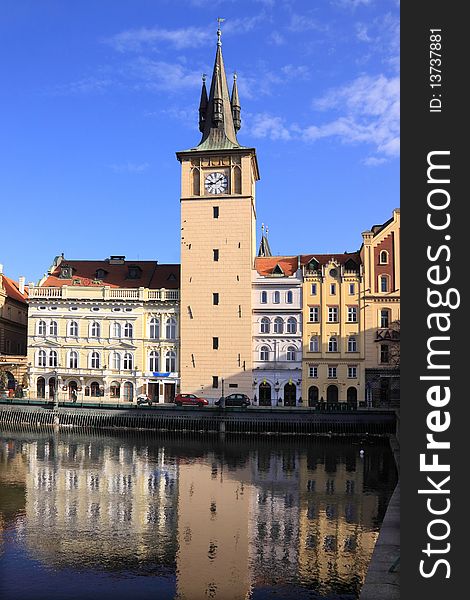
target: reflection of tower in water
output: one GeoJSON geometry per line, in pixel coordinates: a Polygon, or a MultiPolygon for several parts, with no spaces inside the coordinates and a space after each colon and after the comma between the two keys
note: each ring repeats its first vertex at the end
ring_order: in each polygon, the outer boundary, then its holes
{"type": "Polygon", "coordinates": [[[243,482],[249,481],[249,472],[239,468],[230,476],[220,461],[215,460],[210,467],[206,455],[204,461],[180,462],[178,480],[178,542],[177,565],[177,600],[196,600],[208,598],[233,599],[247,598],[250,587],[250,579],[248,553],[248,522],[253,493],[252,486],[243,482]]]}

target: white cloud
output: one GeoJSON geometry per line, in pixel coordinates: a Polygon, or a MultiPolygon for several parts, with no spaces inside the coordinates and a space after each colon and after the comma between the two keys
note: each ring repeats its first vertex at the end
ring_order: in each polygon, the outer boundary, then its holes
{"type": "Polygon", "coordinates": [[[371,156],[363,160],[363,164],[367,166],[378,166],[387,162],[387,160],[388,159],[371,156]]]}
{"type": "Polygon", "coordinates": [[[268,42],[271,44],[278,46],[284,45],[286,42],[285,38],[279,32],[274,30],[270,34],[268,38],[268,42]]]}
{"type": "Polygon", "coordinates": [[[117,83],[114,79],[107,77],[96,77],[93,76],[89,77],[84,77],[78,80],[62,84],[56,85],[46,93],[54,95],[76,95],[93,93],[98,94],[105,93],[111,86],[115,86],[117,83]]]}
{"type": "Polygon", "coordinates": [[[201,86],[201,75],[199,72],[188,70],[181,64],[155,60],[139,57],[138,59],[130,63],[126,69],[127,74],[136,79],[135,88],[140,89],[175,91],[188,88],[201,86]]]}
{"type": "Polygon", "coordinates": [[[337,5],[345,7],[354,9],[360,6],[366,6],[371,4],[375,1],[373,0],[337,0],[336,3],[337,5]]]}
{"type": "Polygon", "coordinates": [[[349,84],[337,89],[329,91],[324,97],[314,101],[314,108],[322,111],[331,110],[343,113],[340,117],[326,123],[309,127],[305,129],[303,137],[307,140],[314,140],[332,136],[339,137],[344,143],[366,143],[374,145],[379,156],[396,157],[399,153],[399,77],[388,78],[383,75],[374,77],[363,75],[349,84]]]}
{"type": "Polygon", "coordinates": [[[104,40],[104,42],[110,45],[116,50],[120,52],[125,52],[129,51],[138,52],[145,50],[151,49],[155,50],[160,43],[166,43],[171,45],[178,49],[188,48],[202,46],[210,40],[214,38],[214,33],[207,28],[202,28],[190,27],[171,30],[156,27],[152,28],[147,28],[143,28],[124,31],[104,40]]]}
{"type": "Polygon", "coordinates": [[[140,174],[147,170],[151,165],[147,162],[138,164],[136,163],[129,162],[122,164],[112,164],[108,166],[116,173],[121,173],[140,174]]]}
{"type": "Polygon", "coordinates": [[[288,27],[289,30],[295,32],[309,31],[310,30],[323,31],[327,28],[323,25],[317,20],[307,16],[294,13],[291,17],[290,23],[288,27]]]}
{"type": "Polygon", "coordinates": [[[356,23],[356,36],[358,40],[364,42],[368,43],[372,41],[372,40],[371,36],[370,38],[368,32],[368,28],[365,24],[361,23],[356,23]]]}
{"type": "Polygon", "coordinates": [[[266,113],[248,115],[248,127],[250,134],[257,138],[268,138],[272,140],[287,140],[291,139],[291,135],[288,129],[284,124],[282,119],[279,117],[270,115],[266,113]]]}

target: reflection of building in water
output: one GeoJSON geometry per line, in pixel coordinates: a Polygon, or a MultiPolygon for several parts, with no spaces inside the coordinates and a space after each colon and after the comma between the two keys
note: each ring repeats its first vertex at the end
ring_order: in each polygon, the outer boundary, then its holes
{"type": "Polygon", "coordinates": [[[3,541],[3,534],[6,528],[24,514],[25,506],[25,488],[26,466],[24,458],[14,442],[1,439],[0,444],[0,552],[3,541]]]}
{"type": "Polygon", "coordinates": [[[285,449],[282,453],[273,453],[271,448],[260,447],[252,461],[252,483],[257,487],[252,499],[250,521],[250,561],[253,571],[254,586],[283,584],[295,577],[298,567],[299,531],[299,493],[298,454],[296,450],[285,449]]]}
{"type": "Polygon", "coordinates": [[[149,456],[147,448],[139,450],[133,446],[106,445],[95,442],[86,443],[58,442],[51,440],[29,444],[28,449],[26,524],[23,534],[29,550],[43,562],[79,566],[98,565],[102,568],[135,567],[144,559],[160,565],[172,566],[174,562],[177,488],[177,468],[164,459],[164,449],[160,448],[154,458],[149,456]],[[47,530],[47,538],[42,534],[47,530]]]}
{"type": "Polygon", "coordinates": [[[300,511],[299,578],[305,583],[316,584],[319,588],[331,586],[333,581],[355,581],[358,589],[362,585],[378,534],[377,525],[379,502],[377,493],[364,494],[364,471],[362,461],[358,455],[358,449],[353,447],[349,450],[345,448],[345,455],[339,460],[325,448],[320,448],[318,453],[311,451],[307,454],[302,454],[299,459],[300,511]]]}
{"type": "Polygon", "coordinates": [[[253,493],[252,487],[244,482],[245,472],[237,469],[233,477],[228,476],[221,462],[217,461],[210,466],[206,456],[202,462],[179,462],[178,487],[179,494],[178,507],[177,600],[195,600],[213,598],[220,600],[235,600],[248,598],[250,591],[250,580],[248,554],[248,522],[253,493]]]}

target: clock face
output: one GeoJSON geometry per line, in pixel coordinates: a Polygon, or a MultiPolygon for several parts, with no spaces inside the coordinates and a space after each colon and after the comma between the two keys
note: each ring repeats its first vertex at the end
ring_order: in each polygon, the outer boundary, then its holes
{"type": "Polygon", "coordinates": [[[221,194],[227,192],[228,182],[227,177],[222,173],[218,172],[214,172],[206,176],[205,181],[205,188],[209,193],[214,194],[221,194]]]}

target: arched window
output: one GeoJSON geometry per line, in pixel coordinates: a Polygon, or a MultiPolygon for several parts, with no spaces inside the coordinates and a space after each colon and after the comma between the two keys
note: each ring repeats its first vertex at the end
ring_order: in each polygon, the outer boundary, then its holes
{"type": "Polygon", "coordinates": [[[173,351],[168,351],[165,358],[166,358],[165,362],[166,372],[175,372],[176,370],[176,353],[173,351]]]}
{"type": "Polygon", "coordinates": [[[169,318],[166,322],[166,338],[169,339],[176,339],[176,320],[173,318],[169,318]]]}
{"type": "Polygon", "coordinates": [[[124,355],[123,364],[123,368],[126,370],[131,370],[133,367],[133,357],[131,353],[125,353],[124,355]]]}
{"type": "Polygon", "coordinates": [[[158,372],[159,370],[159,352],[154,350],[150,352],[149,357],[149,370],[152,372],[158,372]]]}
{"type": "Polygon", "coordinates": [[[49,327],[49,335],[52,336],[57,336],[58,332],[58,326],[56,321],[51,321],[49,327]]]}
{"type": "Polygon", "coordinates": [[[269,333],[270,331],[270,320],[268,317],[264,317],[261,319],[260,326],[260,332],[263,333],[269,333]]]}
{"type": "Polygon", "coordinates": [[[287,361],[295,361],[296,359],[296,348],[292,346],[289,346],[287,349],[287,361]]]}
{"type": "Polygon", "coordinates": [[[383,328],[388,328],[390,323],[390,310],[388,309],[382,309],[380,312],[380,327],[383,328]]]}
{"type": "Polygon", "coordinates": [[[45,398],[45,380],[42,376],[37,379],[37,397],[40,398],[45,398]]]}
{"type": "Polygon", "coordinates": [[[338,350],[338,342],[336,337],[330,337],[329,341],[328,342],[328,352],[337,352],[338,350]]]}
{"type": "Polygon", "coordinates": [[[121,324],[117,322],[114,322],[112,328],[112,337],[115,338],[121,338],[121,324]]]}
{"type": "Polygon", "coordinates": [[[262,291],[260,297],[260,302],[264,304],[268,303],[267,302],[267,291],[262,291]]]}
{"type": "Polygon", "coordinates": [[[68,333],[70,337],[78,337],[78,323],[75,321],[71,321],[69,322],[68,333]]]}
{"type": "Polygon", "coordinates": [[[234,181],[233,192],[233,193],[237,194],[241,194],[241,171],[240,167],[236,166],[235,166],[233,170],[234,181]]]}
{"type": "Polygon", "coordinates": [[[387,275],[382,275],[379,280],[380,284],[380,292],[388,292],[389,290],[389,283],[388,279],[389,279],[387,275]]]}
{"type": "Polygon", "coordinates": [[[380,252],[379,259],[379,263],[382,264],[388,264],[388,252],[384,250],[380,252]]]}
{"type": "Polygon", "coordinates": [[[46,351],[44,350],[39,350],[37,357],[37,365],[40,367],[45,367],[46,365],[46,351]]]}
{"type": "Polygon", "coordinates": [[[292,304],[293,302],[293,292],[289,290],[286,294],[286,303],[288,304],[292,304]]]}
{"type": "Polygon", "coordinates": [[[273,303],[278,304],[280,303],[280,293],[279,291],[275,291],[273,295],[273,303]]]}
{"type": "Polygon", "coordinates": [[[260,360],[263,361],[269,361],[269,348],[266,346],[262,346],[260,349],[260,360]]]}
{"type": "Polygon", "coordinates": [[[132,402],[134,393],[134,388],[132,383],[130,382],[125,382],[123,386],[123,398],[125,401],[132,402]]]}
{"type": "Polygon", "coordinates": [[[93,397],[98,397],[101,395],[100,392],[100,386],[98,382],[92,382],[90,386],[90,390],[92,398],[93,397]]]}
{"type": "Polygon", "coordinates": [[[121,366],[121,356],[119,352],[113,352],[112,359],[112,368],[115,370],[120,370],[121,366]]]}
{"type": "Polygon", "coordinates": [[[150,339],[158,339],[160,336],[160,322],[158,318],[153,317],[150,321],[150,328],[149,335],[150,339]]]}
{"type": "Polygon", "coordinates": [[[200,194],[200,173],[198,168],[194,168],[193,171],[192,176],[193,182],[192,180],[193,186],[193,195],[199,196],[200,194]]]}
{"type": "Polygon", "coordinates": [[[100,323],[95,321],[95,322],[92,323],[91,328],[91,337],[98,338],[100,337],[100,332],[101,330],[100,323]]]}
{"type": "Polygon", "coordinates": [[[287,333],[296,334],[297,332],[297,322],[295,318],[293,317],[289,317],[287,323],[287,333]]]}
{"type": "Polygon", "coordinates": [[[96,369],[100,368],[100,356],[98,352],[95,351],[91,353],[91,365],[90,363],[91,368],[96,368],[96,369]]]}
{"type": "Polygon", "coordinates": [[[319,341],[318,336],[311,336],[309,342],[309,351],[312,352],[318,352],[319,350],[319,341]]]}
{"type": "Polygon", "coordinates": [[[110,385],[110,397],[115,398],[119,398],[120,396],[120,383],[116,381],[112,381],[110,385]]]}
{"type": "Polygon", "coordinates": [[[132,338],[133,336],[133,325],[130,323],[126,323],[124,329],[124,337],[127,338],[132,338]]]}
{"type": "Polygon", "coordinates": [[[37,328],[37,335],[41,336],[45,336],[46,334],[46,322],[42,320],[41,319],[38,323],[37,328]]]}
{"type": "Polygon", "coordinates": [[[78,367],[78,353],[79,352],[71,350],[73,351],[70,351],[69,356],[68,367],[72,369],[77,369],[78,367]]]}
{"type": "Polygon", "coordinates": [[[349,337],[348,338],[348,344],[347,349],[348,347],[348,352],[357,352],[357,340],[355,336],[351,336],[349,337]]]}
{"type": "Polygon", "coordinates": [[[58,365],[58,355],[57,351],[53,350],[50,350],[49,353],[49,367],[57,367],[58,365]]]}
{"type": "Polygon", "coordinates": [[[284,326],[283,319],[280,317],[276,317],[274,321],[274,333],[278,333],[279,334],[283,333],[283,324],[284,326]]]}

